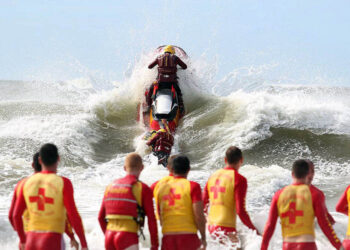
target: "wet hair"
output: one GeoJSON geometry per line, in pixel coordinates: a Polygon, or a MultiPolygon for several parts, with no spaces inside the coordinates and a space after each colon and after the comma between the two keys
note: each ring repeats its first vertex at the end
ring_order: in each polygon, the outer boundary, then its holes
{"type": "Polygon", "coordinates": [[[242,158],[243,157],[242,152],[239,148],[234,146],[231,146],[226,150],[226,154],[225,154],[228,164],[237,164],[242,158]]]}
{"type": "Polygon", "coordinates": [[[43,164],[46,166],[51,166],[58,162],[59,156],[57,147],[53,144],[52,143],[48,143],[46,144],[45,144],[40,148],[39,155],[43,164]]]}
{"type": "Polygon", "coordinates": [[[309,174],[310,167],[307,161],[303,159],[299,159],[294,162],[292,167],[292,171],[296,179],[301,179],[305,177],[309,174]]]}
{"type": "Polygon", "coordinates": [[[136,153],[131,153],[127,155],[125,159],[125,168],[128,170],[137,170],[141,168],[142,168],[142,159],[140,155],[136,153]]]}
{"type": "Polygon", "coordinates": [[[172,169],[174,174],[183,175],[187,173],[190,169],[190,162],[187,156],[181,155],[176,157],[173,160],[172,169]]]}
{"type": "Polygon", "coordinates": [[[40,172],[42,169],[42,167],[40,163],[39,162],[39,152],[36,152],[33,156],[32,166],[33,166],[35,172],[40,172]]]}

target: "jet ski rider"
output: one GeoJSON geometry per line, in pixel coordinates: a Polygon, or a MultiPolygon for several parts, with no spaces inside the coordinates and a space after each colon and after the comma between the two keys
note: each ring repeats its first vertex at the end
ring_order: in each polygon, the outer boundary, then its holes
{"type": "Polygon", "coordinates": [[[176,72],[177,72],[177,65],[180,65],[182,69],[186,69],[187,65],[178,57],[175,54],[175,50],[173,46],[169,45],[164,48],[164,53],[156,58],[147,68],[151,69],[157,65],[158,65],[158,74],[157,81],[153,84],[152,84],[147,93],[146,98],[147,103],[149,108],[151,106],[153,94],[156,85],[159,89],[170,88],[170,90],[173,86],[177,93],[180,113],[183,115],[185,111],[183,101],[181,89],[179,88],[177,79],[178,79],[176,72]]]}

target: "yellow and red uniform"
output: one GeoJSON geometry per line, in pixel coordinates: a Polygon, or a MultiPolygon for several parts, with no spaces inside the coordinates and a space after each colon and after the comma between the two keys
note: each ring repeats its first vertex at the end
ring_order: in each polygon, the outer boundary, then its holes
{"type": "Polygon", "coordinates": [[[246,178],[239,174],[237,170],[236,170],[228,166],[223,169],[216,171],[209,179],[204,189],[203,198],[205,211],[207,211],[209,206],[208,221],[208,226],[209,232],[215,236],[217,231],[223,231],[224,233],[235,232],[236,230],[236,215],[238,214],[242,222],[249,228],[256,231],[256,229],[250,219],[245,207],[245,200],[247,189],[247,182],[246,178]]]}
{"type": "Polygon", "coordinates": [[[195,249],[199,247],[201,243],[197,235],[197,228],[193,211],[193,203],[202,201],[201,196],[201,189],[199,184],[188,180],[182,177],[175,176],[166,178],[154,189],[154,195],[156,202],[162,227],[163,238],[162,239],[162,249],[195,249]]]}
{"type": "MultiPolygon", "coordinates": [[[[15,187],[13,196],[10,208],[8,218],[9,216],[9,220],[14,229],[16,230],[15,227],[13,219],[14,210],[17,199],[19,196],[20,191],[25,181],[28,177],[25,178],[19,181],[15,187]]],[[[27,209],[26,209],[23,214],[22,219],[23,217],[23,228],[25,233],[28,232],[29,214],[27,209]]],[[[72,229],[67,217],[65,229],[65,232],[71,240],[74,240],[74,234],[72,230],[72,229]]]]}
{"type": "Polygon", "coordinates": [[[55,172],[47,171],[42,171],[31,176],[26,179],[20,190],[18,198],[15,205],[13,218],[15,227],[20,238],[20,243],[26,243],[26,249],[60,249],[62,234],[66,228],[66,222],[67,214],[69,220],[76,232],[80,240],[82,247],[87,247],[87,245],[80,216],[76,208],[73,196],[73,187],[69,179],[59,176],[55,172]],[[23,229],[22,214],[27,208],[30,219],[28,225],[28,231],[26,235],[23,229]]]}
{"type": "MultiPolygon", "coordinates": [[[[278,216],[280,217],[282,229],[282,234],[283,238],[290,237],[305,235],[315,236],[314,227],[314,218],[316,217],[322,230],[332,244],[337,249],[341,248],[341,244],[335,233],[329,220],[328,221],[327,210],[325,204],[325,199],[323,193],[315,187],[303,184],[292,184],[276,192],[271,203],[271,207],[268,220],[265,226],[261,248],[263,250],[267,250],[269,242],[274,231],[278,216]]],[[[315,242],[283,242],[283,250],[295,249],[297,245],[301,249],[317,249],[315,242]]]]}
{"type": "Polygon", "coordinates": [[[346,239],[344,239],[343,244],[343,245],[346,250],[350,250],[350,205],[349,207],[350,201],[350,186],[348,186],[343,194],[339,200],[336,206],[336,211],[344,214],[348,216],[348,226],[346,235],[346,239]]]}
{"type": "Polygon", "coordinates": [[[134,218],[137,217],[136,203],[143,208],[148,218],[148,225],[150,232],[152,249],[158,249],[158,241],[157,226],[154,213],[151,189],[145,184],[137,180],[135,176],[131,175],[127,175],[126,177],[115,181],[106,188],[104,197],[98,217],[100,225],[105,235],[105,243],[106,249],[124,249],[133,245],[138,244],[138,238],[137,234],[139,227],[134,218]]]}
{"type": "Polygon", "coordinates": [[[170,172],[169,176],[166,176],[161,179],[158,181],[152,184],[150,187],[152,191],[153,195],[155,199],[156,209],[156,215],[155,213],[157,220],[161,219],[159,217],[159,208],[157,204],[159,204],[158,199],[156,195],[158,192],[160,186],[168,181],[173,178],[173,176],[170,172]]]}

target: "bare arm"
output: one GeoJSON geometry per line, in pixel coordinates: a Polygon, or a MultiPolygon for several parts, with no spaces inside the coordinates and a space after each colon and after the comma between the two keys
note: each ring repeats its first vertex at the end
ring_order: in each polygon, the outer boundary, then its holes
{"type": "Polygon", "coordinates": [[[199,202],[193,203],[193,211],[195,219],[196,224],[199,231],[200,231],[202,244],[202,249],[205,249],[207,244],[206,243],[206,235],[205,230],[206,220],[203,211],[203,202],[201,201],[197,201],[199,202]]]}

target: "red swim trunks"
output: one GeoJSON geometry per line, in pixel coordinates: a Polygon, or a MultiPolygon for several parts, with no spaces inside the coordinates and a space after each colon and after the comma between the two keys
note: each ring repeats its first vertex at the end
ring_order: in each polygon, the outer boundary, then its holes
{"type": "Polygon", "coordinates": [[[343,241],[343,246],[345,249],[346,250],[350,250],[350,239],[346,239],[344,240],[343,241]]]}
{"type": "Polygon", "coordinates": [[[213,239],[219,240],[219,243],[226,246],[227,247],[232,248],[239,247],[240,245],[240,241],[236,232],[236,229],[231,227],[227,227],[210,225],[208,226],[208,230],[213,239]]]}
{"type": "Polygon", "coordinates": [[[201,242],[198,237],[197,234],[179,234],[177,235],[167,235],[163,236],[161,249],[164,250],[192,250],[197,249],[201,246],[201,242]]]}
{"type": "Polygon", "coordinates": [[[294,242],[283,242],[283,250],[317,250],[317,246],[316,246],[315,242],[302,242],[298,243],[294,242]]]}
{"type": "Polygon", "coordinates": [[[48,232],[46,233],[28,232],[27,231],[26,238],[25,250],[43,250],[47,249],[54,250],[59,250],[64,249],[64,246],[62,246],[63,241],[62,238],[62,234],[58,233],[48,232]]]}
{"type": "Polygon", "coordinates": [[[127,232],[123,232],[113,231],[107,230],[105,234],[105,246],[106,250],[122,250],[127,248],[133,245],[138,245],[138,238],[137,233],[127,232]]]}

